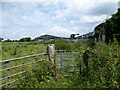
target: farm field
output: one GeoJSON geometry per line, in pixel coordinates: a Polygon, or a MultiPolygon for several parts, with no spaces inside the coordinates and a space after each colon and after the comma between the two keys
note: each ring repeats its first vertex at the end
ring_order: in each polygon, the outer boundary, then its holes
{"type": "Polygon", "coordinates": [[[0,89],[12,89],[12,88],[17,90],[22,89],[35,89],[48,88],[59,89],[65,88],[67,89],[76,88],[80,89],[85,88],[96,88],[100,89],[105,88],[113,88],[120,89],[120,0],[87,0],[70,0],[66,1],[62,0],[29,0],[25,1],[17,0],[12,1],[4,0],[0,0],[0,9],[1,13],[0,16],[2,16],[0,26],[1,26],[0,39],[0,89]]]}
{"type": "Polygon", "coordinates": [[[46,51],[46,46],[40,43],[32,42],[3,42],[2,45],[2,60],[4,60],[14,58],[21,57],[25,56],[30,55],[41,53],[47,52],[46,51]]]}
{"type": "MultiPolygon", "coordinates": [[[[106,44],[103,42],[94,43],[94,44],[88,41],[73,42],[69,42],[61,41],[62,42],[53,43],[55,44],[59,43],[59,47],[59,48],[57,49],[62,48],[63,44],[60,44],[60,43],[64,43],[64,49],[66,48],[69,50],[69,48],[72,49],[80,53],[80,57],[76,57],[80,59],[79,63],[78,61],[77,63],[82,66],[79,68],[80,72],[68,73],[70,72],[64,72],[63,74],[59,72],[57,72],[58,78],[57,76],[57,80],[54,79],[50,72],[50,68],[46,68],[51,66],[47,63],[40,63],[40,67],[35,70],[33,76],[28,77],[27,80],[29,81],[22,81],[26,83],[25,84],[18,87],[23,88],[23,87],[40,88],[120,88],[120,79],[119,81],[120,73],[120,59],[119,61],[120,55],[120,49],[119,45],[117,41],[111,42],[113,43],[106,44]],[[67,45],[73,45],[68,48],[67,45]],[[30,83],[33,82],[35,83],[30,83]],[[44,67],[45,65],[46,67],[44,67]],[[42,73],[39,73],[40,72],[42,73]]],[[[64,67],[67,69],[71,69],[73,68],[64,67]]],[[[73,62],[68,62],[69,64],[73,62]]]]}
{"type": "MultiPolygon", "coordinates": [[[[15,58],[21,57],[25,56],[32,55],[40,53],[42,53],[46,52],[47,43],[48,44],[52,44],[52,43],[56,45],[56,49],[65,49],[70,50],[68,49],[73,49],[74,42],[70,42],[61,40],[54,40],[56,41],[40,42],[42,43],[32,42],[3,42],[2,45],[2,60],[5,60],[15,58]],[[70,44],[67,44],[68,43],[70,44]]],[[[6,68],[20,65],[26,63],[32,62],[38,60],[42,58],[41,56],[36,56],[38,57],[27,58],[29,59],[23,59],[12,62],[6,63],[5,66],[2,67],[2,69],[6,68]]],[[[34,65],[36,64],[31,65],[23,66],[19,68],[17,68],[10,70],[10,73],[8,74],[8,71],[3,71],[2,76],[2,77],[6,77],[8,75],[11,75],[18,72],[22,72],[23,70],[27,70],[33,68],[35,66],[39,66],[39,65],[42,66],[40,63],[42,63],[41,62],[39,63],[38,64],[34,65]]],[[[26,74],[20,74],[22,75],[18,75],[14,77],[8,78],[4,80],[2,80],[3,84],[4,84],[9,81],[12,81],[25,75],[26,74]]],[[[71,64],[73,62],[71,61],[67,61],[67,64],[71,64]]],[[[17,84],[19,84],[19,82],[14,83],[17,84]]],[[[11,86],[14,86],[14,84],[11,84],[11,86]]],[[[8,87],[10,86],[5,86],[8,87]]],[[[47,59],[46,57],[45,59],[47,59]]],[[[66,66],[65,68],[67,68],[66,66]]]]}
{"type": "MultiPolygon", "coordinates": [[[[22,84],[16,88],[114,88],[119,88],[120,86],[120,79],[119,81],[120,73],[120,59],[119,61],[120,55],[120,48],[118,42],[114,41],[113,43],[106,44],[102,42],[94,43],[91,42],[86,40],[77,42],[71,42],[60,40],[56,40],[52,41],[38,43],[32,42],[24,42],[10,43],[12,42],[3,43],[2,47],[3,49],[3,53],[2,51],[3,56],[3,60],[20,57],[30,55],[46,52],[46,48],[47,44],[55,44],[57,50],[63,49],[63,50],[67,49],[68,50],[74,50],[77,52],[79,52],[78,56],[74,57],[80,60],[76,62],[74,62],[82,67],[78,68],[80,67],[75,68],[71,67],[64,67],[64,69],[69,69],[80,70],[80,72],[72,72],[74,73],[66,72],[62,73],[58,71],[57,72],[57,81],[51,73],[52,69],[49,61],[46,61],[35,64],[33,64],[10,70],[10,76],[14,73],[20,72],[23,70],[27,70],[33,68],[35,68],[33,70],[25,74],[22,74],[14,77],[8,78],[2,81],[3,84],[9,81],[11,81],[15,80],[15,79],[25,75],[29,76],[25,79],[21,81],[20,81],[10,85],[13,86],[16,84],[22,84]]],[[[3,69],[8,67],[9,66],[11,67],[15,65],[18,65],[38,60],[44,57],[45,61],[49,59],[43,56],[36,56],[38,57],[34,57],[27,59],[22,59],[19,61],[8,63],[3,68],[3,69]]],[[[4,77],[8,75],[8,71],[4,71],[1,76],[4,77]]],[[[64,62],[64,65],[71,64],[73,63],[73,61],[68,61],[64,62]]],[[[70,56],[66,56],[66,59],[73,58],[70,56]]],[[[59,61],[57,61],[57,64],[62,63],[59,61]]],[[[9,86],[8,84],[5,88],[6,88],[10,87],[9,86]]],[[[59,55],[57,57],[59,60],[59,55]]]]}
{"type": "MultiPolygon", "coordinates": [[[[6,60],[16,58],[27,56],[41,53],[45,53],[46,51],[46,46],[39,43],[33,42],[3,42],[2,45],[2,60],[6,60]]],[[[2,68],[3,69],[15,66],[21,65],[27,63],[36,61],[41,59],[45,57],[43,56],[38,56],[34,57],[23,59],[18,60],[9,62],[5,64],[0,64],[3,65],[2,68]]],[[[31,65],[22,66],[18,68],[11,69],[8,73],[8,71],[3,71],[2,74],[2,78],[8,76],[8,75],[12,75],[16,73],[23,72],[21,71],[26,71],[31,69],[36,65],[34,64],[29,64],[31,65]]],[[[21,75],[17,75],[13,77],[4,79],[3,81],[2,79],[2,84],[4,84],[9,81],[9,82],[21,77],[22,77],[26,74],[19,74],[21,75]]],[[[20,82],[17,82],[13,84],[19,83],[20,82]]],[[[12,83],[11,85],[13,86],[12,83]]]]}

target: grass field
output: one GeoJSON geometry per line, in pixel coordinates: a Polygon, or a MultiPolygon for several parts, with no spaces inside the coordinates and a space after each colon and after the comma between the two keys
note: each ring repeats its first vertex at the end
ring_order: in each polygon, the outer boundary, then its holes
{"type": "Polygon", "coordinates": [[[4,60],[13,58],[25,56],[30,55],[41,53],[47,52],[46,51],[46,46],[42,44],[34,42],[3,42],[2,45],[2,59],[4,60]]]}
{"type": "MultiPolygon", "coordinates": [[[[21,57],[25,56],[32,55],[40,53],[42,53],[46,52],[47,43],[48,44],[54,44],[56,45],[56,49],[69,49],[67,50],[71,49],[70,50],[74,48],[71,48],[74,43],[72,42],[70,42],[62,40],[54,40],[56,41],[44,42],[39,43],[37,42],[3,42],[2,45],[2,59],[5,60],[14,58],[21,57]],[[69,43],[71,44],[68,44],[69,43]]],[[[7,64],[4,65],[2,69],[9,67],[11,67],[23,64],[30,62],[32,62],[40,59],[42,57],[38,56],[36,57],[26,59],[22,59],[17,61],[7,63],[7,64]]],[[[8,71],[5,71],[2,73],[2,77],[6,77],[7,75],[11,75],[15,73],[20,72],[24,70],[27,70],[33,67],[34,67],[34,63],[33,65],[22,66],[22,67],[10,70],[10,72],[9,70],[10,74],[8,74],[8,71]]],[[[2,81],[3,83],[4,84],[9,81],[12,81],[25,75],[23,74],[19,75],[18,75],[14,77],[8,78],[2,81]]],[[[72,61],[67,61],[67,64],[72,64],[72,61]]],[[[19,84],[19,82],[15,83],[15,84],[19,84]]],[[[12,87],[14,84],[11,84],[12,87]]],[[[10,87],[8,86],[7,86],[5,87],[10,87]]],[[[66,68],[68,68],[67,66],[66,68]]],[[[36,65],[37,67],[37,64],[36,65]]]]}
{"type": "MultiPolygon", "coordinates": [[[[10,71],[10,75],[17,72],[21,72],[23,70],[27,70],[33,67],[34,67],[34,71],[33,69],[32,71],[27,73],[28,77],[24,80],[19,82],[14,83],[14,84],[25,83],[17,88],[120,88],[120,78],[119,80],[120,74],[120,47],[117,41],[107,44],[102,42],[94,43],[92,43],[86,40],[81,41],[77,42],[72,42],[60,40],[56,40],[52,41],[38,43],[34,42],[26,42],[22,43],[22,42],[13,43],[9,43],[7,42],[2,44],[3,52],[2,51],[3,56],[3,60],[19,57],[29,55],[37,54],[46,52],[46,48],[47,44],[55,44],[57,50],[63,49],[64,50],[76,50],[74,51],[81,53],[77,56],[74,57],[80,59],[80,61],[75,62],[75,63],[80,65],[81,67],[75,70],[80,70],[80,72],[72,73],[67,72],[67,73],[62,74],[61,72],[57,72],[57,80],[53,78],[55,77],[51,74],[52,70],[51,66],[49,61],[39,62],[41,63],[34,64],[11,70],[10,71]]],[[[19,65],[25,63],[38,60],[42,57],[40,56],[36,57],[35,57],[27,59],[22,59],[19,61],[12,62],[8,64],[7,63],[5,67],[2,68],[5,68],[9,66],[19,65]]],[[[25,75],[23,74],[14,77],[7,79],[3,80],[3,84],[9,81],[15,80],[15,79],[25,75]]],[[[64,64],[71,64],[74,62],[72,61],[65,61],[64,64]]],[[[2,77],[4,77],[8,75],[8,71],[5,72],[4,71],[2,77]]],[[[70,67],[72,68],[66,66],[64,69],[73,69],[73,67],[70,67]]],[[[66,58],[73,58],[70,56],[66,56],[66,58]]],[[[58,61],[57,63],[62,63],[58,61]]],[[[56,58],[60,58],[59,56],[56,58]]],[[[44,59],[47,60],[47,58],[44,59]]],[[[13,85],[12,83],[11,86],[13,85]]]]}
{"type": "MultiPolygon", "coordinates": [[[[46,51],[46,46],[42,44],[34,42],[3,42],[2,45],[2,60],[5,60],[15,58],[27,56],[41,53],[45,53],[46,51]]],[[[3,69],[10,67],[16,66],[27,63],[39,60],[44,56],[37,56],[35,57],[23,59],[18,60],[9,62],[5,64],[4,65],[2,68],[3,69]]],[[[22,66],[18,68],[12,69],[8,71],[3,71],[2,73],[2,77],[7,77],[5,76],[10,75],[24,71],[26,71],[31,69],[36,65],[34,64],[29,64],[31,65],[22,66]]],[[[24,76],[24,74],[22,74],[9,78],[2,80],[2,84],[4,84],[9,81],[12,81],[16,79],[24,76]]],[[[20,82],[17,82],[13,84],[19,83],[20,82]]],[[[11,85],[12,87],[12,84],[11,85]]]]}

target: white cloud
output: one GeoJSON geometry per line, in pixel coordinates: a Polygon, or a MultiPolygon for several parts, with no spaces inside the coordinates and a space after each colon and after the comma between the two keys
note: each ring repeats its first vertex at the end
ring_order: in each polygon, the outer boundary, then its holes
{"type": "MultiPolygon", "coordinates": [[[[52,0],[48,1],[42,0],[38,1],[41,3],[35,2],[38,0],[34,0],[34,3],[32,0],[26,1],[27,0],[21,1],[23,0],[18,0],[18,3],[13,3],[15,2],[9,3],[11,2],[5,3],[3,3],[3,23],[2,23],[4,28],[3,30],[4,36],[2,36],[6,38],[10,38],[14,39],[24,37],[28,35],[32,37],[40,36],[42,34],[52,34],[60,36],[68,36],[73,33],[77,33],[81,34],[86,33],[93,31],[93,29],[98,23],[102,22],[108,17],[112,14],[111,13],[114,13],[115,9],[110,9],[110,13],[108,12],[101,12],[102,9],[99,10],[99,15],[97,11],[98,11],[98,7],[99,8],[104,8],[104,7],[102,7],[103,3],[99,3],[97,0],[61,0],[56,0],[58,1],[52,0]],[[20,33],[23,32],[25,33],[20,33]]],[[[108,7],[104,9],[106,10],[109,9],[110,5],[112,5],[112,2],[109,6],[107,3],[105,3],[104,2],[104,6],[108,7]],[[105,5],[107,4],[108,6],[105,5]]],[[[9,0],[4,0],[4,2],[7,2],[9,0]]],[[[112,6],[114,7],[116,7],[117,6],[112,6]]]]}
{"type": "Polygon", "coordinates": [[[5,12],[3,11],[4,18],[3,16],[4,19],[3,20],[4,27],[6,25],[11,25],[12,23],[12,25],[16,24],[14,25],[27,26],[42,25],[48,25],[46,24],[51,23],[50,20],[50,19],[49,15],[45,14],[39,10],[36,9],[37,3],[36,6],[34,4],[30,3],[30,6],[26,3],[27,4],[21,5],[23,6],[24,6],[24,10],[23,7],[22,8],[20,8],[21,6],[20,7],[19,3],[17,3],[18,7],[17,5],[16,7],[11,9],[11,10],[8,11],[10,12],[5,12]],[[32,9],[30,9],[29,7],[32,7],[32,9]],[[8,17],[11,16],[10,18],[8,17]],[[28,8],[29,8],[28,10],[27,8],[28,8]]]}
{"type": "Polygon", "coordinates": [[[44,2],[46,0],[1,0],[1,2],[44,2]]]}
{"type": "MultiPolygon", "coordinates": [[[[98,16],[97,14],[98,12],[95,13],[95,11],[91,19],[91,16],[89,14],[93,12],[94,10],[94,9],[103,7],[98,5],[101,4],[102,4],[106,5],[106,7],[103,9],[110,11],[111,7],[110,9],[111,6],[107,6],[107,5],[107,2],[106,4],[97,2],[96,0],[74,0],[76,1],[72,0],[70,1],[72,2],[66,2],[65,4],[67,7],[67,9],[57,10],[55,11],[56,17],[53,18],[57,19],[61,19],[60,20],[64,18],[73,17],[79,17],[80,18],[84,16],[87,17],[87,20],[88,18],[90,23],[90,18],[92,23],[94,21],[96,22],[95,18],[96,19],[98,19],[98,21],[101,21],[102,17],[104,19],[105,16],[109,14],[109,17],[111,12],[110,13],[106,11],[105,10],[103,15],[101,12],[101,16],[98,16]],[[107,9],[105,8],[107,7],[107,9]],[[93,21],[92,19],[94,19],[93,21]]],[[[73,20],[72,24],[74,22],[73,20]]],[[[100,10],[99,12],[100,13],[100,10]]]]}
{"type": "Polygon", "coordinates": [[[96,0],[99,2],[118,2],[120,0],[96,0]]]}
{"type": "Polygon", "coordinates": [[[107,15],[96,16],[92,16],[86,15],[88,16],[83,16],[81,20],[82,23],[92,23],[96,22],[105,21],[106,18],[107,20],[107,15]]]}
{"type": "MultiPolygon", "coordinates": [[[[0,0],[3,2],[68,2],[79,1],[77,0],[48,0],[50,1],[46,0],[0,0]]],[[[99,2],[118,2],[120,0],[97,0],[99,2]]],[[[90,0],[89,0],[87,1],[92,1],[90,0]]],[[[94,0],[92,0],[94,1],[96,0],[94,0]]]]}
{"type": "Polygon", "coordinates": [[[48,31],[55,35],[62,36],[67,36],[73,33],[76,33],[74,31],[64,27],[58,26],[54,26],[52,27],[48,30],[48,31]]]}

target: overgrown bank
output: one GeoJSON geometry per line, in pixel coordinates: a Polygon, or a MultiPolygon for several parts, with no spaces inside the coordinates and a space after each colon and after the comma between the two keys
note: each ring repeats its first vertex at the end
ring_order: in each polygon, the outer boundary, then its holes
{"type": "Polygon", "coordinates": [[[82,62],[81,63],[82,66],[81,67],[80,79],[79,82],[81,83],[80,86],[80,87],[95,88],[120,88],[120,79],[119,81],[120,75],[120,47],[117,42],[112,43],[108,45],[104,43],[100,42],[99,43],[95,43],[97,44],[92,48],[88,48],[90,49],[86,51],[83,55],[84,57],[82,62]],[[88,58],[85,58],[86,57],[88,58]]]}

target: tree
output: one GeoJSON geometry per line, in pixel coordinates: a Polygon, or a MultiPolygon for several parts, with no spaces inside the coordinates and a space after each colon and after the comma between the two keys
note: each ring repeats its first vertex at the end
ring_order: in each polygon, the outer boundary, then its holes
{"type": "Polygon", "coordinates": [[[98,40],[98,38],[100,34],[100,33],[104,33],[106,38],[105,37],[105,42],[108,43],[108,42],[112,42],[114,39],[115,37],[120,43],[120,9],[118,9],[118,12],[112,15],[113,16],[105,21],[107,22],[102,23],[97,26],[96,26],[94,30],[95,30],[95,33],[94,38],[95,36],[98,40]]]}
{"type": "Polygon", "coordinates": [[[5,39],[1,38],[0,37],[0,42],[5,39]]]}
{"type": "Polygon", "coordinates": [[[80,35],[78,34],[71,34],[70,37],[72,39],[76,38],[75,37],[75,35],[80,35]]]}
{"type": "Polygon", "coordinates": [[[70,37],[72,39],[76,38],[75,37],[75,34],[71,34],[70,37]]]}
{"type": "Polygon", "coordinates": [[[31,41],[31,38],[29,37],[25,37],[27,38],[22,38],[18,41],[23,42],[27,42],[31,41]]]}
{"type": "Polygon", "coordinates": [[[3,42],[13,42],[9,39],[8,39],[3,42]]]}

